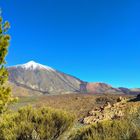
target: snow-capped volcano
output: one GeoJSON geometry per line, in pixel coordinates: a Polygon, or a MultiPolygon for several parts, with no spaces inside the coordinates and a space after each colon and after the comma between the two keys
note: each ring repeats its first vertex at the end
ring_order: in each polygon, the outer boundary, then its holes
{"type": "Polygon", "coordinates": [[[30,89],[31,89],[45,93],[55,94],[60,93],[65,93],[72,92],[70,93],[76,92],[80,92],[81,90],[81,86],[82,86],[84,82],[79,79],[75,77],[64,73],[47,66],[37,63],[33,61],[30,61],[30,62],[20,65],[13,66],[8,68],[9,74],[9,81],[19,86],[26,87],[30,89]]]}
{"type": "Polygon", "coordinates": [[[14,67],[20,67],[27,70],[34,70],[39,69],[43,69],[51,71],[56,71],[54,69],[48,66],[43,65],[35,62],[33,61],[29,61],[29,62],[21,65],[17,65],[14,67]]]}
{"type": "Polygon", "coordinates": [[[112,88],[114,87],[107,85],[109,84],[101,83],[91,83],[85,82],[73,76],[64,73],[47,66],[31,61],[29,62],[21,65],[11,66],[13,67],[8,67],[9,77],[9,82],[16,87],[21,87],[23,90],[23,88],[35,91],[44,93],[49,94],[56,94],[75,93],[80,93],[78,92],[87,93],[99,93],[104,94],[102,93],[115,94],[138,94],[140,93],[139,89],[135,90],[133,90],[125,88],[112,88]]]}

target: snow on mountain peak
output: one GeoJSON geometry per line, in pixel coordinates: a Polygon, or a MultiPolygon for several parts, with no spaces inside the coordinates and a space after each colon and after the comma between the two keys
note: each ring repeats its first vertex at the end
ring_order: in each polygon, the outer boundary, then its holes
{"type": "Polygon", "coordinates": [[[34,70],[39,69],[43,69],[51,71],[55,71],[55,70],[48,66],[43,65],[35,62],[33,61],[29,61],[29,62],[22,65],[17,65],[17,67],[21,67],[25,69],[34,70]]]}

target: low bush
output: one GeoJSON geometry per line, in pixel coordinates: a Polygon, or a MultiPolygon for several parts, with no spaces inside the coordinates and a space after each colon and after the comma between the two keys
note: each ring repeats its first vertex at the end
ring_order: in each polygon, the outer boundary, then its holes
{"type": "Polygon", "coordinates": [[[90,126],[85,128],[83,128],[79,130],[70,136],[69,140],[123,140],[133,140],[140,139],[140,127],[138,128],[137,129],[134,125],[130,124],[126,121],[120,121],[117,120],[113,121],[109,121],[90,126]]]}
{"type": "Polygon", "coordinates": [[[36,109],[31,107],[25,107],[16,112],[5,114],[3,114],[0,118],[0,140],[54,140],[56,139],[63,133],[72,125],[74,121],[74,117],[65,112],[52,109],[48,108],[40,108],[36,109]]]}
{"type": "Polygon", "coordinates": [[[83,127],[78,130],[75,131],[70,135],[69,140],[123,140],[135,140],[140,139],[140,108],[135,107],[133,106],[132,108],[128,108],[128,110],[126,110],[126,116],[123,118],[118,120],[104,121],[103,121],[99,123],[93,124],[95,125],[85,126],[83,127]]]}

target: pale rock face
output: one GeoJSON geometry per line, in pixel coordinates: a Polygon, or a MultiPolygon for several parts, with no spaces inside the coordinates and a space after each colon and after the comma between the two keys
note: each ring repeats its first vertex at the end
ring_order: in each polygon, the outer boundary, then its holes
{"type": "Polygon", "coordinates": [[[48,66],[42,65],[33,61],[29,61],[29,62],[22,65],[18,65],[15,67],[20,67],[27,70],[33,70],[40,69],[44,69],[50,71],[56,71],[54,69],[48,66]]]}

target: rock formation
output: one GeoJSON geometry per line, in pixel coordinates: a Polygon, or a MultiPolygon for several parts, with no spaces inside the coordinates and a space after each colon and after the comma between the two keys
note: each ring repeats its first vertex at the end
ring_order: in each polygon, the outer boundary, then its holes
{"type": "Polygon", "coordinates": [[[97,123],[101,121],[108,120],[116,119],[120,118],[124,116],[124,111],[126,107],[126,102],[127,102],[126,98],[120,97],[117,99],[117,103],[112,104],[109,102],[108,101],[105,105],[98,108],[96,108],[90,111],[87,117],[84,118],[83,121],[84,124],[90,124],[97,123]]]}

